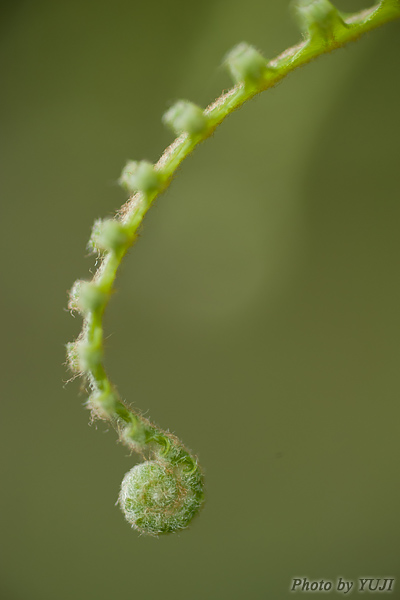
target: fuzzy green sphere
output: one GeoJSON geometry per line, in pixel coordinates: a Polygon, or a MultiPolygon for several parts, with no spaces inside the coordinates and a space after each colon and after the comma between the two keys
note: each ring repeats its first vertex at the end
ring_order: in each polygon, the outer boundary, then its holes
{"type": "Polygon", "coordinates": [[[147,461],[136,466],[127,473],[123,480],[119,497],[119,504],[128,522],[141,533],[156,535],[174,532],[185,528],[199,510],[203,502],[203,486],[202,477],[198,469],[189,472],[179,465],[173,465],[166,461],[160,460],[158,461],[147,461]]]}

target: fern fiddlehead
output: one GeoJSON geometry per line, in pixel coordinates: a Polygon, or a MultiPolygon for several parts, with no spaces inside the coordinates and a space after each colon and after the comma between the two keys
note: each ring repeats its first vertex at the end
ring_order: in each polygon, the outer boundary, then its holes
{"type": "Polygon", "coordinates": [[[341,14],[328,0],[299,0],[293,5],[304,34],[304,40],[269,62],[254,48],[244,43],[237,45],[227,56],[225,61],[235,85],[204,110],[187,101],[179,101],[164,114],[163,121],[178,136],[154,166],[145,160],[126,164],[119,181],[131,196],[115,218],[95,221],[88,247],[100,256],[100,265],[92,280],[75,282],[69,294],[69,309],[80,312],[83,318],[83,329],[77,340],[66,345],[70,368],[85,378],[90,392],[88,404],[94,418],[109,420],[116,429],[122,442],[147,459],[126,474],[122,483],[119,502],[128,522],[140,532],[155,535],[177,531],[186,527],[202,506],[204,500],[203,475],[198,461],[175,436],[162,430],[128,408],[108,378],[103,365],[103,315],[110,298],[118,268],[123,258],[136,239],[138,230],[148,209],[169,184],[178,167],[197,145],[211,135],[219,124],[232,112],[257,94],[275,85],[293,70],[324,54],[355,40],[363,34],[388,22],[400,17],[400,0],[383,0],[372,8],[350,15],[341,14]]]}

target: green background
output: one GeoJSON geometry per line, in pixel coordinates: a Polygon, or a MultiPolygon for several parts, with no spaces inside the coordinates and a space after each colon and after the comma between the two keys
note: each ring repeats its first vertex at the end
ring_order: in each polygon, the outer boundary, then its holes
{"type": "MultiPolygon", "coordinates": [[[[116,183],[126,159],[156,160],[173,137],[161,124],[161,114],[177,99],[186,98],[205,106],[231,84],[221,64],[225,52],[244,39],[272,57],[300,39],[284,0],[131,2],[117,0],[104,2],[39,0],[3,3],[0,25],[1,81],[1,143],[2,345],[0,597],[5,600],[49,600],[130,598],[201,599],[287,599],[293,577],[329,580],[400,576],[399,392],[400,326],[399,83],[400,23],[393,24],[301,70],[233,115],[183,166],[176,180],[147,216],[140,241],[124,262],[106,318],[106,365],[122,396],[162,427],[175,432],[200,458],[207,480],[207,506],[187,532],[158,539],[137,536],[114,505],[122,477],[135,461],[102,422],[89,428],[79,381],[63,385],[69,376],[64,366],[64,345],[78,334],[81,322],[66,311],[67,292],[75,279],[87,277],[94,264],[85,247],[94,219],[112,214],[126,198],[116,183]]],[[[338,2],[342,10],[359,9],[368,2],[338,2]]],[[[400,579],[392,596],[400,597],[400,579]]]]}

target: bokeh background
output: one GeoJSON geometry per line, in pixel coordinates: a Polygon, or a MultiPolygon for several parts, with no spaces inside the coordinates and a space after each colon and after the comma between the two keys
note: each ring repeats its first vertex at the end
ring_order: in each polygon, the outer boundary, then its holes
{"type": "MultiPolygon", "coordinates": [[[[328,580],[399,576],[400,526],[399,450],[400,388],[399,81],[400,24],[393,24],[299,71],[237,112],[184,165],[174,183],[148,214],[140,240],[125,261],[106,317],[107,367],[122,396],[158,424],[176,433],[200,457],[207,479],[207,506],[187,532],[158,539],[140,537],[127,525],[115,503],[123,475],[135,462],[103,423],[90,427],[79,382],[66,383],[64,345],[78,334],[81,322],[66,311],[67,291],[75,279],[87,277],[94,264],[85,247],[94,218],[110,216],[126,198],[116,183],[126,159],[156,160],[173,137],[161,124],[161,114],[176,100],[184,97],[204,106],[231,84],[221,64],[224,54],[235,44],[245,39],[271,58],[300,39],[285,2],[252,0],[156,1],[2,1],[0,26],[1,86],[1,143],[2,347],[0,596],[2,600],[49,600],[130,598],[199,599],[287,599],[293,577],[328,580]]],[[[337,5],[347,11],[368,6],[367,0],[342,2],[337,5]]],[[[399,581],[392,597],[400,597],[399,581]]]]}

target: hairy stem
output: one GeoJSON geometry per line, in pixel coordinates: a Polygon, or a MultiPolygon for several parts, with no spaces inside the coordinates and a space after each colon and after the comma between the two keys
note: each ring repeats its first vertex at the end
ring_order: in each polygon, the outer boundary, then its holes
{"type": "Polygon", "coordinates": [[[327,0],[298,0],[294,7],[302,25],[304,40],[268,62],[251,46],[240,44],[227,55],[226,62],[236,85],[203,110],[187,101],[180,101],[164,115],[164,121],[179,135],[154,166],[144,161],[127,163],[120,181],[132,194],[129,200],[120,210],[116,218],[96,221],[89,244],[90,248],[101,256],[100,265],[91,282],[77,281],[71,290],[69,306],[71,310],[77,310],[83,315],[83,329],[77,340],[68,345],[68,357],[71,368],[85,377],[92,392],[88,403],[94,415],[111,421],[125,444],[142,455],[149,448],[156,466],[148,463],[131,477],[125,476],[120,502],[127,518],[141,532],[154,534],[171,532],[185,527],[203,503],[203,477],[198,462],[176,437],[163,431],[129,409],[122,401],[108,378],[103,365],[103,315],[111,295],[118,268],[124,256],[137,238],[137,232],[146,213],[158,196],[169,186],[176,171],[182,162],[198,144],[207,139],[227,116],[257,94],[274,86],[291,72],[321,55],[343,46],[370,31],[400,17],[400,0],[382,0],[376,7],[351,15],[343,15],[327,0]],[[156,511],[151,499],[161,504],[156,511]]]}

